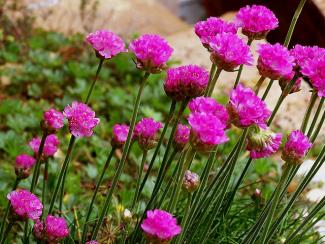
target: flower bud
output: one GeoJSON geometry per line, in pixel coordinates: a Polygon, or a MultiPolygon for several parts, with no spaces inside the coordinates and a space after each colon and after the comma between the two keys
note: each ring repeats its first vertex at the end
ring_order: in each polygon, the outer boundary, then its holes
{"type": "Polygon", "coordinates": [[[30,174],[32,168],[36,161],[33,157],[30,156],[25,154],[22,154],[18,156],[17,155],[16,160],[15,171],[16,175],[19,179],[23,179],[27,178],[30,174]]]}
{"type": "Polygon", "coordinates": [[[48,111],[44,112],[43,119],[41,122],[41,127],[44,133],[49,134],[55,133],[56,131],[64,126],[64,117],[63,113],[54,109],[49,109],[48,111]]]}
{"type": "Polygon", "coordinates": [[[122,124],[117,124],[113,126],[113,137],[111,142],[113,147],[118,148],[122,148],[125,143],[126,142],[129,130],[129,126],[122,124]]]}
{"type": "Polygon", "coordinates": [[[123,221],[128,222],[130,222],[131,221],[133,216],[130,210],[128,209],[124,209],[122,217],[123,221]]]}
{"type": "Polygon", "coordinates": [[[198,175],[198,174],[195,173],[188,170],[186,170],[183,180],[182,186],[184,190],[188,192],[188,193],[192,193],[197,190],[200,184],[200,179],[198,175]]]}
{"type": "Polygon", "coordinates": [[[151,118],[144,118],[136,124],[134,131],[134,138],[138,141],[139,145],[142,149],[146,151],[151,149],[155,147],[157,143],[157,133],[162,127],[162,123],[158,122],[157,122],[151,118]]]}
{"type": "Polygon", "coordinates": [[[177,151],[181,151],[185,146],[188,143],[190,135],[190,129],[189,127],[185,125],[179,124],[176,131],[174,138],[174,147],[177,151]]]}

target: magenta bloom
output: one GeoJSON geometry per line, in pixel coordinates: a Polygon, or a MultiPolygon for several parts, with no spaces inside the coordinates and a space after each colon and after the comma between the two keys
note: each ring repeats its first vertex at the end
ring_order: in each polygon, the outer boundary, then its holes
{"type": "Polygon", "coordinates": [[[295,58],[295,63],[298,68],[301,68],[306,65],[305,64],[314,59],[318,59],[325,55],[325,48],[321,48],[317,46],[312,46],[314,47],[308,46],[303,46],[299,44],[297,44],[290,50],[290,54],[295,58]]]}
{"type": "Polygon", "coordinates": [[[282,133],[273,133],[272,131],[268,130],[263,130],[257,129],[259,130],[249,133],[247,140],[248,141],[246,150],[250,151],[250,157],[254,159],[263,158],[268,157],[277,152],[281,144],[282,137],[282,133]]]}
{"type": "Polygon", "coordinates": [[[314,89],[318,92],[318,96],[323,97],[325,97],[325,54],[324,56],[318,59],[314,59],[309,61],[302,67],[301,72],[301,73],[309,78],[312,84],[314,89]]]}
{"type": "Polygon", "coordinates": [[[291,74],[292,70],[294,66],[294,57],[291,56],[287,48],[277,43],[273,45],[271,44],[259,44],[257,51],[259,55],[257,67],[261,76],[276,80],[284,76],[291,74]]]}
{"type": "Polygon", "coordinates": [[[113,57],[122,52],[126,51],[124,42],[123,41],[119,36],[114,33],[110,31],[104,30],[99,30],[93,33],[89,33],[86,38],[86,42],[90,44],[94,49],[99,57],[103,59],[109,59],[113,57]]]}
{"type": "MultiPolygon", "coordinates": [[[[57,151],[60,143],[56,135],[55,134],[51,134],[46,137],[45,144],[43,150],[43,155],[47,156],[45,157],[50,157],[54,155],[57,151]]],[[[29,142],[29,146],[31,147],[35,154],[36,156],[38,153],[41,142],[41,138],[37,137],[35,138],[34,138],[29,142]]]]}
{"type": "Polygon", "coordinates": [[[33,233],[34,235],[37,240],[41,240],[44,239],[44,226],[41,220],[39,219],[37,219],[34,224],[33,229],[33,233]]]}
{"type": "MultiPolygon", "coordinates": [[[[285,88],[290,82],[294,77],[295,72],[292,72],[291,74],[283,76],[283,77],[279,79],[279,84],[283,92],[285,88]]],[[[301,86],[302,78],[300,77],[296,79],[295,83],[291,89],[289,93],[289,94],[294,93],[295,93],[301,90],[301,86]]]]}
{"type": "Polygon", "coordinates": [[[177,150],[181,151],[188,142],[190,137],[190,128],[187,126],[182,124],[178,124],[177,129],[174,136],[174,145],[177,150]]]}
{"type": "Polygon", "coordinates": [[[224,32],[236,34],[237,32],[237,28],[235,24],[230,22],[228,22],[220,18],[214,17],[210,17],[204,21],[200,21],[196,23],[194,27],[196,35],[199,37],[202,43],[205,47],[206,47],[210,46],[208,45],[211,39],[218,34],[224,32]]]}
{"type": "Polygon", "coordinates": [[[67,105],[64,110],[64,114],[68,120],[69,122],[69,128],[72,135],[76,137],[89,137],[93,134],[93,130],[99,123],[100,122],[99,118],[95,118],[95,112],[88,106],[86,104],[77,102],[73,102],[72,105],[67,105]]]}
{"type": "Polygon", "coordinates": [[[209,78],[209,73],[205,69],[200,67],[196,65],[186,65],[175,68],[171,68],[167,70],[167,77],[164,84],[164,88],[167,95],[176,101],[181,101],[187,98],[191,98],[199,96],[203,94],[207,86],[209,78]]]}
{"type": "Polygon", "coordinates": [[[209,44],[212,52],[211,57],[212,62],[216,64],[218,67],[223,69],[227,71],[233,71],[237,67],[242,64],[251,65],[253,64],[253,57],[247,44],[235,34],[231,33],[221,33],[212,38],[209,44]]]}
{"type": "Polygon", "coordinates": [[[230,118],[231,123],[240,128],[245,128],[255,124],[262,128],[266,128],[266,120],[271,116],[271,111],[267,107],[264,101],[262,101],[259,97],[255,95],[254,91],[252,89],[248,88],[241,84],[239,84],[236,88],[231,91],[229,104],[227,106],[228,111],[230,118]]]}
{"type": "Polygon", "coordinates": [[[64,117],[63,113],[52,108],[45,112],[44,113],[43,117],[46,128],[50,130],[51,132],[52,130],[54,131],[59,129],[63,127],[64,125],[64,117]]]}
{"type": "Polygon", "coordinates": [[[35,220],[39,218],[41,216],[42,212],[43,206],[40,200],[33,194],[27,190],[23,189],[19,189],[8,193],[7,198],[10,202],[12,211],[16,216],[23,220],[28,219],[35,220]]]}
{"type": "Polygon", "coordinates": [[[63,217],[57,217],[50,215],[48,215],[45,220],[45,223],[39,220],[36,221],[34,226],[33,229],[34,236],[39,240],[45,240],[49,242],[50,243],[58,243],[62,240],[69,235],[69,230],[66,221],[63,217]]]}
{"type": "Polygon", "coordinates": [[[312,146],[312,144],[308,138],[308,137],[304,135],[301,131],[297,130],[296,131],[292,131],[290,135],[288,137],[284,149],[282,153],[282,159],[288,163],[296,164],[301,164],[303,160],[303,159],[308,151],[312,146]]]}
{"type": "Polygon", "coordinates": [[[191,113],[188,119],[188,121],[191,126],[191,138],[190,138],[192,146],[198,151],[203,152],[211,151],[216,145],[221,144],[229,140],[227,136],[225,135],[225,131],[226,125],[220,121],[218,117],[212,114],[206,113],[191,113]]]}
{"type": "Polygon", "coordinates": [[[21,154],[16,157],[15,174],[16,172],[17,177],[21,178],[19,179],[24,179],[28,177],[32,168],[36,162],[35,158],[25,154],[21,154]]]}
{"type": "Polygon", "coordinates": [[[242,7],[237,13],[235,19],[235,23],[240,27],[242,27],[242,33],[247,36],[251,39],[264,39],[268,32],[278,27],[278,20],[273,12],[269,9],[264,6],[260,5],[255,5],[251,6],[242,7]]]}
{"type": "Polygon", "coordinates": [[[157,141],[156,142],[157,137],[157,133],[162,127],[162,123],[160,122],[156,122],[154,119],[150,118],[144,118],[136,124],[134,131],[134,138],[136,138],[137,139],[140,146],[143,150],[147,150],[151,149],[156,145],[157,141]]]}
{"type": "Polygon", "coordinates": [[[161,243],[165,241],[165,242],[170,240],[181,232],[181,227],[177,224],[177,220],[169,213],[163,210],[155,209],[156,210],[151,210],[147,211],[147,218],[143,220],[142,224],[141,225],[142,230],[144,231],[148,239],[153,241],[153,243],[161,243]]]}
{"type": "Polygon", "coordinates": [[[129,130],[129,126],[128,126],[124,124],[117,124],[113,126],[113,135],[112,142],[113,146],[118,147],[122,147],[125,143],[126,142],[129,130]]]}
{"type": "Polygon", "coordinates": [[[166,40],[158,35],[149,34],[145,34],[134,40],[130,44],[129,49],[133,52],[137,59],[137,66],[139,69],[143,69],[151,73],[158,73],[165,68],[166,64],[170,57],[174,49],[170,47],[166,40]]]}

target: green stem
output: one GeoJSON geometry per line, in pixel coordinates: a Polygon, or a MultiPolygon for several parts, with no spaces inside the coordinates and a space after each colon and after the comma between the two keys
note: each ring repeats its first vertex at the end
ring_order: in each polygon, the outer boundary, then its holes
{"type": "Polygon", "coordinates": [[[88,225],[88,221],[90,217],[91,213],[93,209],[93,205],[94,205],[97,194],[99,189],[101,185],[105,174],[110,164],[110,163],[115,151],[115,149],[113,146],[107,158],[103,168],[101,172],[101,174],[97,182],[95,190],[92,197],[91,202],[88,208],[86,216],[84,223],[83,231],[82,242],[83,244],[86,240],[87,230],[88,225]]]}
{"type": "Polygon", "coordinates": [[[311,136],[317,121],[323,105],[325,100],[323,96],[320,101],[317,109],[311,124],[307,134],[308,138],[309,137],[311,136]]]}
{"type": "Polygon", "coordinates": [[[270,80],[266,89],[264,92],[264,94],[262,96],[262,100],[264,101],[269,93],[269,92],[271,89],[274,82],[274,80],[270,80]]]}
{"type": "Polygon", "coordinates": [[[45,205],[46,191],[48,179],[48,160],[45,160],[45,163],[43,175],[43,179],[42,194],[42,203],[44,207],[45,205]]]}
{"type": "Polygon", "coordinates": [[[258,95],[260,89],[263,83],[266,78],[267,77],[261,76],[257,83],[255,87],[255,94],[258,95]]]}
{"type": "MultiPolygon", "coordinates": [[[[234,86],[234,88],[236,88],[240,80],[241,75],[243,68],[244,65],[240,65],[237,75],[234,86]]],[[[250,46],[253,40],[254,39],[249,38],[247,42],[247,45],[250,46]]]]}
{"type": "Polygon", "coordinates": [[[207,97],[211,97],[211,96],[213,92],[217,81],[219,77],[222,70],[223,69],[218,67],[214,76],[211,82],[211,85],[208,91],[207,92],[206,98],[207,97]]]}
{"type": "Polygon", "coordinates": [[[104,59],[100,59],[96,73],[95,77],[88,92],[87,96],[85,100],[85,104],[88,104],[89,102],[90,97],[92,93],[94,87],[98,78],[100,71],[101,70],[104,59]]]}
{"type": "Polygon", "coordinates": [[[9,223],[6,228],[4,232],[4,234],[1,240],[0,244],[4,244],[6,240],[6,239],[8,236],[11,230],[14,223],[13,222],[9,222],[9,223]]]}
{"type": "Polygon", "coordinates": [[[311,113],[318,96],[317,97],[317,92],[313,91],[311,95],[310,101],[304,116],[303,122],[300,129],[303,133],[305,133],[308,123],[311,113]]]}
{"type": "Polygon", "coordinates": [[[138,176],[136,186],[136,190],[131,207],[131,210],[133,210],[135,206],[136,202],[137,202],[140,195],[139,194],[140,184],[142,176],[142,171],[143,173],[145,163],[147,156],[147,150],[144,150],[143,153],[141,163],[138,169],[138,176]]]}
{"type": "Polygon", "coordinates": [[[316,139],[320,131],[325,120],[325,111],[324,111],[320,121],[313,134],[311,138],[311,142],[313,143],[316,139]]]}
{"type": "Polygon", "coordinates": [[[104,206],[101,212],[98,220],[95,225],[92,235],[92,239],[96,239],[100,228],[107,213],[112,196],[120,177],[124,167],[127,157],[132,140],[132,137],[140,105],[141,101],[142,94],[145,86],[145,82],[148,78],[150,74],[146,72],[144,76],[140,82],[140,85],[137,97],[135,102],[129,131],[127,139],[123,149],[123,151],[121,159],[118,165],[118,167],[113,179],[111,188],[110,188],[105,201],[104,206]]]}
{"type": "Polygon", "coordinates": [[[216,66],[213,62],[210,69],[209,78],[208,84],[205,91],[204,96],[207,96],[208,92],[210,88],[212,79],[214,76],[216,68],[216,66]]]}
{"type": "MultiPolygon", "coordinates": [[[[186,222],[187,222],[187,219],[189,215],[189,211],[191,208],[192,198],[192,194],[190,193],[188,193],[188,197],[187,202],[185,209],[184,215],[181,222],[181,227],[184,227],[186,222]]],[[[175,242],[177,244],[183,243],[182,242],[184,234],[183,230],[180,235],[177,238],[175,242]]]]}

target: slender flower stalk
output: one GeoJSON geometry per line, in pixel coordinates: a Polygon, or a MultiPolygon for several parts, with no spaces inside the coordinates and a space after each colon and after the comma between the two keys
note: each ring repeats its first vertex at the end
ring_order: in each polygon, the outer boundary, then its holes
{"type": "Polygon", "coordinates": [[[309,119],[313,108],[318,96],[317,97],[317,92],[315,91],[313,91],[311,95],[310,101],[304,116],[303,122],[300,129],[303,133],[306,131],[309,119]]]}
{"type": "MultiPolygon", "coordinates": [[[[241,76],[242,70],[243,72],[243,66],[245,65],[241,64],[238,70],[238,71],[234,85],[234,88],[236,88],[239,83],[241,76]]],[[[248,38],[247,45],[250,46],[251,46],[252,43],[254,39],[250,38],[248,38]]]]}
{"type": "Polygon", "coordinates": [[[133,211],[136,204],[139,198],[140,183],[142,178],[142,174],[144,169],[144,165],[147,157],[147,150],[143,150],[143,153],[141,163],[138,169],[138,173],[136,187],[135,195],[134,196],[131,207],[131,211],[133,211]]]}
{"type": "Polygon", "coordinates": [[[255,87],[255,94],[257,95],[258,94],[261,87],[263,83],[266,78],[267,77],[261,76],[257,83],[255,87]]]}
{"type": "MultiPolygon", "coordinates": [[[[189,212],[191,208],[192,201],[193,195],[192,193],[188,193],[187,196],[187,201],[183,217],[181,222],[181,226],[183,229],[184,230],[185,222],[186,223],[189,216],[189,212]]],[[[177,238],[175,243],[178,244],[183,243],[181,242],[185,233],[183,232],[185,231],[183,231],[177,238]]]]}
{"type": "Polygon", "coordinates": [[[44,207],[45,205],[46,191],[48,180],[48,166],[49,164],[47,159],[45,162],[45,163],[43,175],[43,179],[42,194],[42,203],[44,207]]]}
{"type": "Polygon", "coordinates": [[[262,100],[264,101],[269,93],[269,92],[271,89],[274,82],[274,80],[270,80],[267,87],[262,96],[262,100]]]}
{"type": "Polygon", "coordinates": [[[323,103],[324,105],[325,98],[321,98],[321,99],[318,106],[315,114],[309,129],[307,135],[309,137],[311,136],[317,122],[319,116],[322,109],[323,103]]]}
{"type": "Polygon", "coordinates": [[[221,73],[222,69],[223,68],[218,67],[214,75],[212,80],[211,81],[209,85],[208,83],[208,87],[207,87],[205,96],[207,97],[211,97],[212,93],[213,93],[216,83],[221,73]]]}
{"type": "Polygon", "coordinates": [[[311,142],[314,142],[316,139],[320,131],[325,120],[325,111],[324,111],[322,116],[312,136],[311,137],[311,142]]]}

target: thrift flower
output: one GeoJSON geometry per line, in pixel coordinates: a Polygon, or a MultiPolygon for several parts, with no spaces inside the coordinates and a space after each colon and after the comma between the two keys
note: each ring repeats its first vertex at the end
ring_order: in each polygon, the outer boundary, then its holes
{"type": "Polygon", "coordinates": [[[249,6],[243,7],[238,11],[235,18],[235,22],[238,26],[242,28],[242,33],[247,36],[251,39],[255,39],[257,40],[265,38],[268,32],[278,27],[278,20],[273,12],[269,9],[264,6],[260,5],[249,6]]]}
{"type": "Polygon", "coordinates": [[[230,116],[231,123],[240,128],[245,128],[255,124],[262,128],[266,128],[266,120],[271,116],[271,111],[267,107],[264,101],[262,101],[259,97],[255,95],[254,91],[252,89],[248,88],[241,84],[239,84],[236,88],[231,91],[229,104],[227,105],[227,109],[230,116]]]}
{"type": "Polygon", "coordinates": [[[145,232],[147,239],[153,243],[166,243],[181,232],[181,227],[177,224],[177,220],[169,213],[163,210],[155,209],[156,210],[151,210],[147,211],[147,218],[143,220],[142,224],[141,225],[142,230],[145,232]]]}
{"type": "Polygon", "coordinates": [[[192,145],[197,151],[204,152],[211,151],[216,145],[221,144],[229,140],[228,139],[224,131],[226,127],[225,124],[220,121],[219,118],[211,114],[203,113],[191,113],[188,119],[188,121],[191,126],[191,135],[190,140],[192,145]]]}
{"type": "Polygon", "coordinates": [[[178,124],[177,129],[174,136],[174,147],[179,151],[181,151],[189,141],[190,135],[190,128],[187,126],[182,124],[178,124]]]}
{"type": "Polygon", "coordinates": [[[156,122],[154,119],[150,118],[144,118],[136,124],[134,131],[134,138],[136,138],[137,139],[140,146],[143,150],[149,150],[153,148],[157,143],[157,133],[162,127],[162,123],[160,122],[156,122]]]}
{"type": "Polygon", "coordinates": [[[45,112],[44,113],[43,118],[45,130],[50,132],[54,132],[64,126],[64,117],[63,113],[52,108],[45,112]]]}
{"type": "MultiPolygon", "coordinates": [[[[52,134],[47,136],[45,142],[43,150],[43,155],[46,157],[48,157],[55,156],[53,155],[57,152],[60,142],[55,134],[52,134]]],[[[36,155],[38,154],[39,149],[41,142],[41,138],[37,137],[35,138],[33,138],[29,143],[29,145],[36,155]]]]}
{"type": "Polygon", "coordinates": [[[129,130],[129,126],[128,126],[124,124],[117,124],[113,126],[113,132],[112,145],[115,147],[122,147],[125,143],[126,142],[129,130]]]}
{"type": "Polygon", "coordinates": [[[112,58],[118,54],[126,51],[124,42],[123,41],[119,36],[114,33],[110,31],[104,30],[99,30],[93,33],[89,33],[86,38],[86,42],[90,44],[96,52],[97,56],[102,59],[108,59],[112,58]]]}
{"type": "Polygon", "coordinates": [[[187,98],[191,98],[199,96],[203,94],[208,84],[209,77],[209,73],[205,69],[200,67],[196,65],[186,65],[175,68],[171,68],[167,70],[167,77],[164,84],[164,88],[167,95],[176,101],[181,101],[187,98]]]}
{"type": "Polygon", "coordinates": [[[162,71],[166,67],[166,63],[169,59],[174,49],[170,47],[166,40],[158,35],[149,34],[145,34],[134,40],[130,44],[129,49],[133,52],[136,57],[137,61],[137,67],[146,71],[150,73],[158,73],[162,71]]]}
{"type": "Polygon", "coordinates": [[[247,44],[235,34],[231,33],[221,33],[212,38],[209,44],[211,51],[211,61],[218,66],[218,67],[227,71],[232,71],[240,65],[244,64],[248,65],[252,65],[253,61],[253,57],[247,44]]]}
{"type": "Polygon", "coordinates": [[[100,121],[99,118],[95,118],[95,113],[90,107],[83,103],[78,102],[74,102],[70,105],[67,105],[64,110],[64,114],[65,116],[68,120],[69,124],[69,128],[72,135],[76,137],[90,137],[93,133],[93,129],[98,125],[100,121]]]}
{"type": "Polygon", "coordinates": [[[296,44],[290,51],[290,53],[295,59],[296,68],[301,69],[305,64],[314,59],[318,59],[325,55],[325,48],[321,48],[317,46],[303,46],[299,44],[296,44]]]}
{"type": "MultiPolygon", "coordinates": [[[[283,77],[279,79],[279,84],[281,88],[281,89],[283,92],[285,88],[290,82],[294,77],[294,72],[291,73],[291,74],[283,76],[283,77]]],[[[301,90],[301,86],[302,78],[300,77],[296,79],[295,83],[291,89],[289,93],[289,94],[299,92],[301,90]]]]}
{"type": "Polygon", "coordinates": [[[30,174],[31,169],[34,165],[36,162],[35,158],[25,154],[21,154],[16,157],[15,172],[18,178],[23,179],[27,178],[30,174]]]}
{"type": "Polygon", "coordinates": [[[259,44],[257,51],[259,55],[257,67],[261,76],[276,80],[284,76],[291,75],[294,64],[294,57],[292,57],[286,47],[282,46],[282,45],[277,43],[273,45],[271,44],[259,44]]]}
{"type": "Polygon", "coordinates": [[[183,181],[182,185],[183,189],[189,193],[192,193],[197,190],[200,184],[200,179],[199,175],[195,173],[190,171],[191,170],[186,170],[185,172],[183,181]]]}
{"type": "Polygon", "coordinates": [[[223,33],[223,32],[236,34],[237,32],[237,28],[235,24],[230,22],[228,22],[220,18],[214,17],[210,17],[204,21],[200,21],[196,23],[194,27],[196,35],[200,38],[200,40],[205,47],[209,48],[209,43],[212,38],[218,34],[223,33]]]}
{"type": "Polygon", "coordinates": [[[33,194],[27,190],[23,189],[19,189],[9,193],[6,198],[10,201],[12,213],[17,217],[20,219],[24,220],[28,219],[35,220],[39,218],[41,216],[42,212],[43,206],[40,200],[33,194]]]}
{"type": "Polygon", "coordinates": [[[57,217],[50,215],[49,214],[46,218],[44,224],[42,221],[38,220],[36,222],[33,229],[34,236],[39,240],[43,240],[48,242],[51,243],[58,243],[69,235],[69,231],[68,226],[65,219],[62,217],[57,217]]]}
{"type": "Polygon", "coordinates": [[[308,137],[304,135],[301,131],[297,130],[296,131],[292,131],[288,137],[284,149],[282,153],[282,159],[288,163],[298,165],[302,163],[304,158],[308,151],[312,146],[312,144],[308,138],[308,137]]]}

